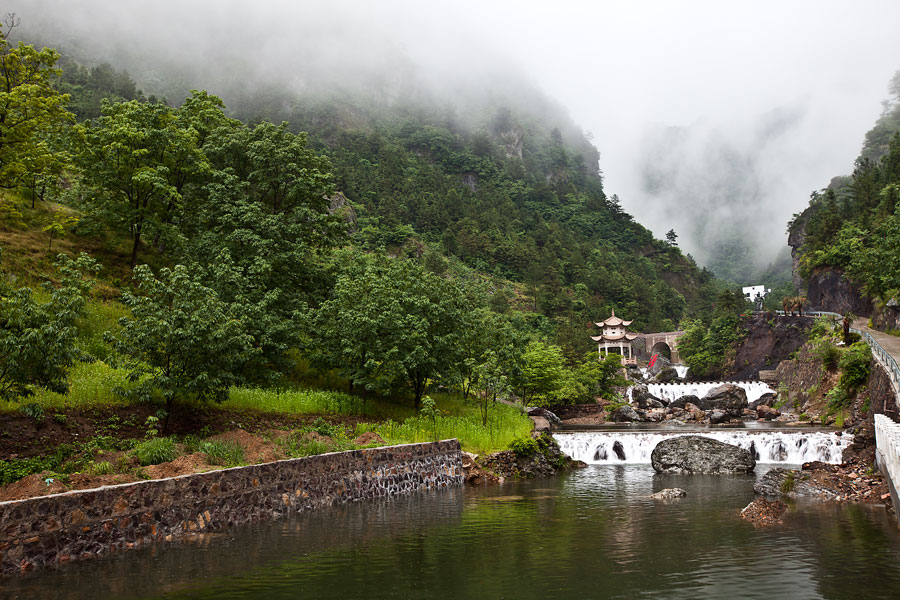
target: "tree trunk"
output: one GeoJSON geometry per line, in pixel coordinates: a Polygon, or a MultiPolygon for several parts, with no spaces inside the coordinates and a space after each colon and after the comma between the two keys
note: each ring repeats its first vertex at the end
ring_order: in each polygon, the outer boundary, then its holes
{"type": "Polygon", "coordinates": [[[134,236],[134,241],[130,261],[130,266],[132,269],[135,267],[137,260],[137,256],[140,243],[140,233],[136,233],[134,236]]]}

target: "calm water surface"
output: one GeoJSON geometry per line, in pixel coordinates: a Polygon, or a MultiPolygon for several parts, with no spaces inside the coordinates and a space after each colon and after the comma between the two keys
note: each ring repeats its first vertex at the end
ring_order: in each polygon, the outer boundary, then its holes
{"type": "Polygon", "coordinates": [[[560,478],[420,495],[388,502],[357,504],[239,528],[191,542],[164,544],[94,561],[73,564],[22,579],[1,581],[0,596],[18,598],[194,598],[198,599],[365,598],[694,598],[900,598],[900,535],[882,509],[828,504],[798,504],[785,515],[785,526],[759,530],[739,519],[737,512],[753,499],[753,476],[659,476],[648,466],[594,466],[560,478]],[[646,496],[667,486],[687,489],[688,497],[664,504],[646,496]]]}

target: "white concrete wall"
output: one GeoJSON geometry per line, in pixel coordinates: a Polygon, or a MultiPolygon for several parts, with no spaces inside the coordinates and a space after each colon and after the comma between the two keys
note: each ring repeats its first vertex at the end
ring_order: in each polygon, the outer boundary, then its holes
{"type": "MultiPolygon", "coordinates": [[[[894,422],[887,416],[880,414],[874,415],[877,448],[876,455],[876,461],[881,471],[889,481],[894,506],[898,507],[898,484],[900,484],[900,424],[894,422]]],[[[897,519],[900,520],[900,512],[897,519]]]]}

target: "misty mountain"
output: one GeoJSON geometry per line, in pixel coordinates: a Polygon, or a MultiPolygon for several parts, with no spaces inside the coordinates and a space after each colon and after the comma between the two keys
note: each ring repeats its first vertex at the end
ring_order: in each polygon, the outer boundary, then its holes
{"type": "Polygon", "coordinates": [[[760,276],[760,270],[773,261],[784,246],[784,231],[779,223],[774,222],[769,209],[779,183],[769,177],[767,166],[773,153],[781,154],[779,146],[786,135],[803,120],[803,111],[798,106],[770,112],[747,126],[742,140],[726,134],[718,128],[702,122],[686,127],[659,127],[645,135],[641,143],[641,162],[639,166],[644,203],[657,213],[654,221],[675,229],[685,249],[720,277],[746,285],[760,276]]]}

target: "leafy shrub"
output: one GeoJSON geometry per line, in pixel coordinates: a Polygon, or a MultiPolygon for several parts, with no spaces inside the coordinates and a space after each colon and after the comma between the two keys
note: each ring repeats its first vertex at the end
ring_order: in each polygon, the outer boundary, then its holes
{"type": "Polygon", "coordinates": [[[43,423],[45,419],[45,413],[43,407],[39,404],[35,402],[31,402],[24,405],[21,408],[22,413],[33,419],[38,426],[43,423]]]}
{"type": "Polygon", "coordinates": [[[308,430],[317,432],[321,435],[332,437],[337,436],[340,431],[340,427],[329,423],[319,416],[311,425],[308,430]]]}
{"type": "Polygon", "coordinates": [[[529,457],[535,455],[540,450],[540,446],[537,440],[529,436],[524,436],[515,439],[510,443],[509,447],[517,456],[524,457],[529,457]]]}
{"type": "Polygon", "coordinates": [[[179,455],[173,438],[165,437],[167,438],[153,438],[140,443],[133,450],[134,455],[142,466],[152,465],[172,461],[179,455]]]}
{"type": "Polygon", "coordinates": [[[74,447],[68,444],[58,446],[52,455],[6,461],[0,460],[0,486],[17,481],[29,475],[46,471],[56,471],[75,451],[74,447]]]}
{"type": "Polygon", "coordinates": [[[819,342],[817,349],[818,356],[822,361],[824,368],[829,371],[834,371],[838,366],[842,356],[842,350],[829,341],[828,339],[824,339],[819,342]]]}
{"type": "Polygon", "coordinates": [[[871,359],[871,351],[868,345],[864,342],[855,342],[845,351],[839,362],[839,366],[841,370],[840,385],[849,392],[857,390],[868,381],[871,359]]]}
{"type": "Polygon", "coordinates": [[[245,456],[243,448],[239,445],[233,442],[222,440],[210,440],[199,443],[199,451],[205,454],[210,464],[230,467],[239,465],[245,462],[245,456]]]}
{"type": "Polygon", "coordinates": [[[832,317],[826,316],[818,316],[809,331],[810,339],[823,338],[829,337],[833,331],[833,326],[831,322],[832,317]]]}
{"type": "Polygon", "coordinates": [[[852,400],[852,395],[840,384],[831,390],[830,390],[826,396],[827,405],[829,413],[833,413],[839,410],[849,407],[852,400]]]}

